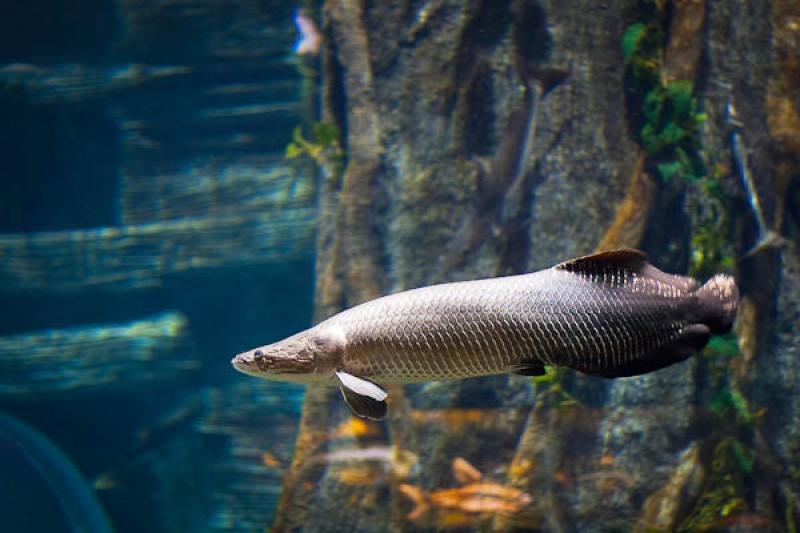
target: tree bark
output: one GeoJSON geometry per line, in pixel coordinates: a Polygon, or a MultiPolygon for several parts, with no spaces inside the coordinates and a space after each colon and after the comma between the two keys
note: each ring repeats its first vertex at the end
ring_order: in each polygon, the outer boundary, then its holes
{"type": "MultiPolygon", "coordinates": [[[[323,187],[317,290],[318,319],[377,295],[431,283],[538,269],[599,248],[643,247],[659,268],[685,272],[690,260],[690,238],[700,222],[695,213],[706,201],[687,183],[668,183],[654,176],[637,141],[637,113],[627,95],[626,67],[619,41],[627,28],[642,16],[637,1],[619,1],[611,8],[593,2],[453,1],[366,3],[355,0],[327,0],[324,9],[328,54],[324,73],[326,113],[344,132],[348,162],[341,180],[323,187]],[[520,214],[513,227],[489,224],[458,261],[449,261],[463,229],[480,217],[481,195],[491,188],[484,159],[498,163],[503,141],[531,86],[520,66],[568,69],[568,77],[539,101],[537,132],[520,214]]],[[[549,530],[677,528],[695,510],[710,482],[705,466],[712,436],[702,433],[703,410],[697,404],[710,398],[706,360],[700,357],[653,374],[608,382],[567,372],[558,384],[535,386],[522,377],[499,377],[409,387],[390,391],[390,415],[381,444],[412,453],[417,466],[409,473],[390,461],[383,477],[353,484],[334,463],[308,474],[305,465],[320,451],[377,444],[357,438],[344,442],[333,434],[350,416],[337,394],[310,390],[295,459],[275,526],[276,530],[399,530],[452,525],[453,515],[435,509],[421,518],[410,514],[413,503],[396,489],[405,483],[429,491],[457,486],[450,468],[454,457],[467,458],[490,481],[524,490],[534,498],[529,510],[512,517],[465,515],[469,527],[497,530],[544,526],[549,530]],[[495,410],[471,412],[476,405],[514,414],[480,438],[495,410]]],[[[700,130],[705,162],[731,197],[722,207],[738,230],[731,246],[742,258],[755,234],[740,181],[730,162],[730,128],[725,106],[735,95],[762,200],[779,231],[797,240],[796,159],[791,148],[798,138],[797,37],[787,20],[798,20],[796,1],[765,4],[676,0],[669,4],[663,80],[693,80],[699,108],[709,115],[700,130]]],[[[740,369],[721,379],[757,405],[770,405],[751,445],[772,442],[766,464],[785,469],[796,463],[797,438],[788,427],[798,427],[797,340],[788,323],[800,303],[796,251],[790,247],[739,261],[736,268],[750,318],[738,327],[742,345],[755,347],[735,360],[740,369]]],[[[751,510],[781,521],[793,516],[797,487],[789,483],[770,493],[765,488],[772,471],[745,475],[757,492],[751,510]]]]}

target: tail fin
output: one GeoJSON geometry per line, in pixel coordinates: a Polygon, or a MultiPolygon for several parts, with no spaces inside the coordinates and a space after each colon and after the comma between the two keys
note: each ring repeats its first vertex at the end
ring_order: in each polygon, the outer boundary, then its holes
{"type": "Polygon", "coordinates": [[[398,485],[398,490],[412,501],[414,506],[408,516],[408,520],[415,521],[422,517],[427,511],[429,507],[425,493],[419,488],[409,484],[402,483],[398,485]]]}
{"type": "Polygon", "coordinates": [[[770,230],[761,236],[756,243],[744,256],[744,258],[753,256],[767,250],[778,250],[787,246],[789,241],[778,234],[770,230]]]}
{"type": "Polygon", "coordinates": [[[719,334],[728,332],[732,327],[739,301],[739,292],[733,277],[727,275],[719,274],[709,280],[695,292],[704,309],[704,317],[703,322],[710,328],[712,333],[719,334]]]}

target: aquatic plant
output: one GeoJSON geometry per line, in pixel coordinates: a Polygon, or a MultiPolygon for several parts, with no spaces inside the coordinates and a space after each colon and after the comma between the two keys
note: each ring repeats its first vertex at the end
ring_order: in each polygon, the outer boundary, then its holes
{"type": "Polygon", "coordinates": [[[648,10],[652,19],[647,23],[639,22],[627,27],[622,39],[623,54],[629,68],[630,76],[637,98],[641,103],[641,115],[642,123],[638,139],[649,160],[655,167],[663,180],[682,179],[688,182],[696,182],[706,176],[706,169],[701,152],[702,148],[698,135],[699,127],[707,118],[698,108],[694,95],[694,84],[688,80],[664,81],[661,74],[666,37],[661,28],[664,16],[662,11],[655,6],[648,10]]]}
{"type": "Polygon", "coordinates": [[[723,205],[729,200],[720,182],[725,170],[717,164],[710,174],[706,166],[700,134],[700,127],[707,119],[696,101],[694,83],[690,80],[668,78],[664,71],[668,18],[665,2],[649,0],[642,2],[643,20],[627,27],[620,41],[632,91],[633,107],[638,109],[638,141],[645,153],[647,167],[653,169],[664,183],[680,182],[691,188],[695,197],[693,202],[695,222],[691,239],[692,251],[689,274],[698,277],[706,277],[721,270],[730,270],[735,266],[729,238],[730,224],[723,205]]]}
{"type": "Polygon", "coordinates": [[[706,531],[712,529],[720,520],[748,510],[748,506],[744,497],[745,489],[744,479],[747,472],[737,467],[738,463],[735,441],[730,436],[722,439],[716,444],[711,453],[711,465],[696,505],[692,511],[676,530],[682,532],[706,531]]]}
{"type": "Polygon", "coordinates": [[[545,366],[545,374],[538,376],[532,378],[533,383],[537,385],[537,390],[542,391],[546,400],[550,402],[550,406],[560,411],[565,409],[569,409],[576,406],[578,402],[573,396],[566,391],[564,383],[567,374],[569,370],[565,367],[545,366]]]}
{"type": "MultiPolygon", "coordinates": [[[[708,403],[709,411],[715,415],[720,431],[710,439],[710,467],[699,496],[692,510],[679,527],[677,531],[703,531],[716,529],[720,524],[735,520],[736,516],[748,516],[751,511],[746,498],[746,489],[749,477],[753,474],[758,456],[756,452],[749,443],[753,441],[757,426],[766,410],[755,410],[743,394],[732,386],[722,385],[708,403]]],[[[732,348],[724,341],[720,346],[724,351],[732,348]]]]}
{"type": "Polygon", "coordinates": [[[292,141],[286,146],[285,159],[293,159],[303,157],[308,157],[321,169],[326,177],[334,177],[339,175],[343,169],[344,159],[344,153],[340,143],[341,136],[339,130],[334,124],[327,122],[318,122],[312,125],[310,139],[305,138],[301,126],[296,127],[293,131],[292,141]]]}
{"type": "Polygon", "coordinates": [[[731,333],[725,333],[727,334],[713,336],[709,341],[704,350],[704,355],[714,357],[722,357],[727,358],[736,357],[740,355],[738,340],[735,334],[731,333]]]}
{"type": "Polygon", "coordinates": [[[727,422],[732,421],[735,428],[752,429],[765,412],[765,408],[753,411],[749,403],[742,393],[735,389],[730,387],[723,387],[715,394],[709,403],[709,409],[722,420],[727,422]]]}
{"type": "Polygon", "coordinates": [[[692,254],[690,260],[689,274],[698,278],[706,278],[720,271],[732,272],[736,264],[731,235],[731,221],[727,211],[724,207],[731,200],[721,186],[721,178],[725,171],[721,166],[717,165],[714,174],[702,178],[692,186],[696,194],[695,201],[690,204],[694,212],[691,245],[692,254]]]}

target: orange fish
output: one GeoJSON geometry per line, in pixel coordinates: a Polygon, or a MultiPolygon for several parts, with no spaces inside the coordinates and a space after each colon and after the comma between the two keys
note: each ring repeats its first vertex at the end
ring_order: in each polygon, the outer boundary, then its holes
{"type": "Polygon", "coordinates": [[[353,437],[357,438],[381,435],[381,430],[378,424],[359,418],[352,417],[338,426],[333,432],[332,437],[335,438],[342,438],[353,437]]]}
{"type": "Polygon", "coordinates": [[[525,458],[518,461],[514,461],[509,469],[508,474],[510,478],[515,479],[528,478],[536,467],[536,463],[529,459],[525,458]]]}
{"type": "Polygon", "coordinates": [[[455,478],[458,483],[463,484],[472,483],[480,481],[482,477],[482,475],[480,471],[465,459],[461,457],[456,457],[452,462],[452,470],[455,478]]]}
{"type": "Polygon", "coordinates": [[[409,498],[415,506],[407,516],[408,519],[412,521],[417,521],[428,511],[429,507],[425,493],[419,488],[410,484],[400,483],[398,487],[399,492],[409,498]]]}
{"type": "Polygon", "coordinates": [[[510,500],[515,500],[519,499],[529,503],[531,496],[516,488],[489,482],[483,483],[475,483],[456,489],[443,489],[439,491],[435,491],[433,494],[444,492],[456,492],[467,495],[483,496],[487,496],[510,500]]]}
{"type": "Polygon", "coordinates": [[[282,468],[281,463],[274,455],[267,451],[264,451],[261,455],[261,461],[263,465],[269,467],[269,468],[280,469],[282,468]]]}
{"type": "Polygon", "coordinates": [[[480,514],[517,513],[532,502],[531,496],[515,488],[494,483],[473,483],[463,487],[448,489],[440,489],[427,493],[418,487],[407,484],[400,484],[398,488],[400,492],[413,501],[414,507],[407,517],[412,521],[418,521],[430,508],[462,511],[466,513],[480,514]]]}
{"type": "Polygon", "coordinates": [[[491,514],[513,514],[519,512],[522,508],[522,503],[514,501],[507,501],[500,499],[481,497],[472,497],[462,501],[458,507],[461,510],[468,513],[491,514]]]}

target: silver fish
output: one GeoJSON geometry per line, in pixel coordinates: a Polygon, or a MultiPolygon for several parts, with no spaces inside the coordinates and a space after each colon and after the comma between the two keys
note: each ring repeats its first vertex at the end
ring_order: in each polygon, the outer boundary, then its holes
{"type": "Polygon", "coordinates": [[[758,231],[758,237],[756,242],[744,257],[755,255],[766,250],[784,248],[789,242],[773,230],[766,223],[757,188],[748,164],[747,153],[741,133],[744,125],[739,121],[733,102],[728,102],[727,107],[728,123],[732,127],[731,138],[731,148],[734,163],[740,176],[749,201],[750,206],[755,219],[758,231]]]}
{"type": "Polygon", "coordinates": [[[719,274],[700,287],[694,279],[665,273],[650,265],[642,251],[623,249],[573,259],[535,273],[430,286],[386,296],[355,306],[287,339],[238,354],[231,362],[237,370],[257,377],[301,383],[338,385],[351,409],[362,418],[381,419],[386,415],[386,391],[377,383],[404,383],[474,377],[512,372],[525,375],[542,375],[545,365],[566,366],[588,374],[610,378],[645,374],[685,359],[704,347],[711,334],[730,331],[738,303],[738,291],[733,278],[719,274]]]}
{"type": "Polygon", "coordinates": [[[440,272],[449,272],[463,265],[466,259],[486,240],[508,232],[504,230],[519,217],[526,196],[525,191],[533,165],[533,156],[540,105],[546,95],[566,79],[568,72],[559,68],[536,69],[520,64],[517,68],[525,84],[525,98],[511,114],[505,131],[492,159],[475,158],[479,169],[477,202],[474,214],[469,223],[463,226],[454,237],[450,251],[443,258],[440,272]]]}

